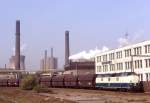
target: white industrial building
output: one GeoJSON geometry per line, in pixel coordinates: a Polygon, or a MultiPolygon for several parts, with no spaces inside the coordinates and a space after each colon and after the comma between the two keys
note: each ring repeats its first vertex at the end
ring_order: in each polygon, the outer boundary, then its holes
{"type": "Polygon", "coordinates": [[[135,44],[128,45],[120,48],[114,49],[107,51],[99,53],[95,56],[95,64],[96,71],[95,69],[96,74],[107,74],[111,73],[128,72],[133,72],[137,73],[141,81],[150,81],[150,41],[145,41],[143,42],[142,42],[135,44]]]}

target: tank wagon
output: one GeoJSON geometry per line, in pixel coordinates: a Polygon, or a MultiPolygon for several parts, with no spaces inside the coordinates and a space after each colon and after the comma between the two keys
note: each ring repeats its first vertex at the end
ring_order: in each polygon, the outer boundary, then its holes
{"type": "Polygon", "coordinates": [[[52,86],[51,81],[52,81],[52,77],[44,76],[42,77],[41,78],[40,76],[39,83],[41,86],[42,87],[51,87],[52,86]]]}
{"type": "Polygon", "coordinates": [[[2,87],[6,87],[8,85],[7,80],[8,79],[0,79],[0,86],[2,87]]]}
{"type": "Polygon", "coordinates": [[[77,76],[69,75],[65,75],[64,78],[64,83],[65,87],[72,88],[77,88],[78,86],[78,80],[77,76]]]}
{"type": "Polygon", "coordinates": [[[91,75],[93,74],[89,75],[79,75],[78,78],[78,84],[79,88],[95,88],[95,81],[96,75],[91,75]]]}
{"type": "Polygon", "coordinates": [[[52,87],[65,87],[64,82],[64,76],[62,75],[60,76],[53,76],[52,78],[52,82],[51,80],[52,87]]]}
{"type": "Polygon", "coordinates": [[[7,86],[10,87],[19,87],[19,83],[20,83],[19,79],[8,79],[7,82],[8,83],[7,86]]]}
{"type": "Polygon", "coordinates": [[[8,79],[2,78],[4,79],[0,79],[0,87],[19,87],[19,83],[20,83],[19,79],[11,78],[12,79],[8,79]]]}

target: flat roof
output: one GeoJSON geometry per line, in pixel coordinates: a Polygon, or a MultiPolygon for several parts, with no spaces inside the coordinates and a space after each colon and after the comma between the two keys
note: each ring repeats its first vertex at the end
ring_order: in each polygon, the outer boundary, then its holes
{"type": "Polygon", "coordinates": [[[123,49],[128,49],[136,47],[140,45],[141,45],[145,44],[143,45],[150,44],[150,40],[144,40],[144,41],[136,43],[130,44],[124,46],[111,49],[110,49],[106,51],[101,52],[97,54],[96,55],[96,56],[100,55],[114,51],[115,53],[115,51],[119,51],[123,49]]]}

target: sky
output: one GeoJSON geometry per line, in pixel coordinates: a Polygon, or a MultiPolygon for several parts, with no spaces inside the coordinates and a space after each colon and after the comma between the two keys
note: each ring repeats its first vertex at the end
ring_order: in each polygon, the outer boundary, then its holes
{"type": "Polygon", "coordinates": [[[129,37],[141,41],[146,40],[150,40],[150,12],[150,0],[0,0],[0,61],[0,67],[4,67],[5,64],[9,65],[9,59],[13,53],[13,49],[15,45],[15,21],[20,19],[21,23],[21,43],[23,46],[22,54],[26,55],[26,66],[27,70],[38,70],[40,67],[40,60],[44,54],[44,50],[48,50],[48,55],[50,55],[50,48],[53,47],[54,49],[54,56],[58,58],[59,64],[59,68],[63,68],[64,60],[64,36],[65,30],[70,30],[70,50],[71,54],[74,54],[84,50],[88,50],[93,49],[96,47],[101,48],[104,46],[111,48],[116,48],[118,44],[118,39],[122,37],[128,32],[129,37]]]}

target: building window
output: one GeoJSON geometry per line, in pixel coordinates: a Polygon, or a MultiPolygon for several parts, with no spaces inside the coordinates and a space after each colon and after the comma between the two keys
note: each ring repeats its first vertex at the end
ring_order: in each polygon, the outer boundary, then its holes
{"type": "Polygon", "coordinates": [[[117,63],[117,70],[123,70],[123,63],[117,63]]]}
{"type": "Polygon", "coordinates": [[[131,60],[130,62],[125,62],[125,68],[126,70],[131,69],[132,65],[132,64],[131,60]]]}
{"type": "Polygon", "coordinates": [[[101,66],[99,66],[100,71],[99,72],[103,71],[101,70],[101,66]]]}
{"type": "Polygon", "coordinates": [[[103,61],[107,61],[107,55],[103,55],[103,57],[102,55],[103,61]]]}
{"type": "Polygon", "coordinates": [[[145,63],[147,69],[148,68],[150,67],[150,59],[145,59],[145,63]]]}
{"type": "Polygon", "coordinates": [[[122,58],[122,51],[118,51],[120,52],[116,52],[116,57],[117,59],[122,58]]]}
{"type": "Polygon", "coordinates": [[[97,56],[97,62],[101,62],[101,56],[97,56]]]}
{"type": "Polygon", "coordinates": [[[107,72],[108,70],[108,65],[103,65],[103,72],[107,72]]]}
{"type": "Polygon", "coordinates": [[[140,81],[143,81],[143,74],[138,74],[140,81]]]}
{"type": "Polygon", "coordinates": [[[131,56],[131,49],[128,49],[124,51],[125,53],[125,57],[127,57],[131,56]]]}
{"type": "Polygon", "coordinates": [[[110,64],[110,71],[115,71],[115,65],[114,64],[110,64]]]}
{"type": "Polygon", "coordinates": [[[97,66],[97,72],[101,72],[101,66],[97,66]]]}
{"type": "Polygon", "coordinates": [[[135,69],[140,68],[142,68],[142,60],[136,60],[135,59],[134,64],[135,69]]]}
{"type": "Polygon", "coordinates": [[[109,56],[109,60],[113,60],[114,58],[114,53],[110,53],[109,56]]]}
{"type": "Polygon", "coordinates": [[[142,60],[140,60],[140,68],[142,68],[142,60]]]}
{"type": "Polygon", "coordinates": [[[150,43],[149,45],[145,45],[145,53],[150,53],[150,43]]]}
{"type": "Polygon", "coordinates": [[[135,66],[135,70],[137,67],[137,61],[134,61],[135,66]]]}
{"type": "Polygon", "coordinates": [[[146,74],[146,81],[150,81],[150,73],[146,73],[145,76],[146,74]]]}
{"type": "Polygon", "coordinates": [[[134,55],[138,55],[142,54],[141,48],[142,49],[141,47],[137,47],[135,48],[134,49],[134,55]]]}

